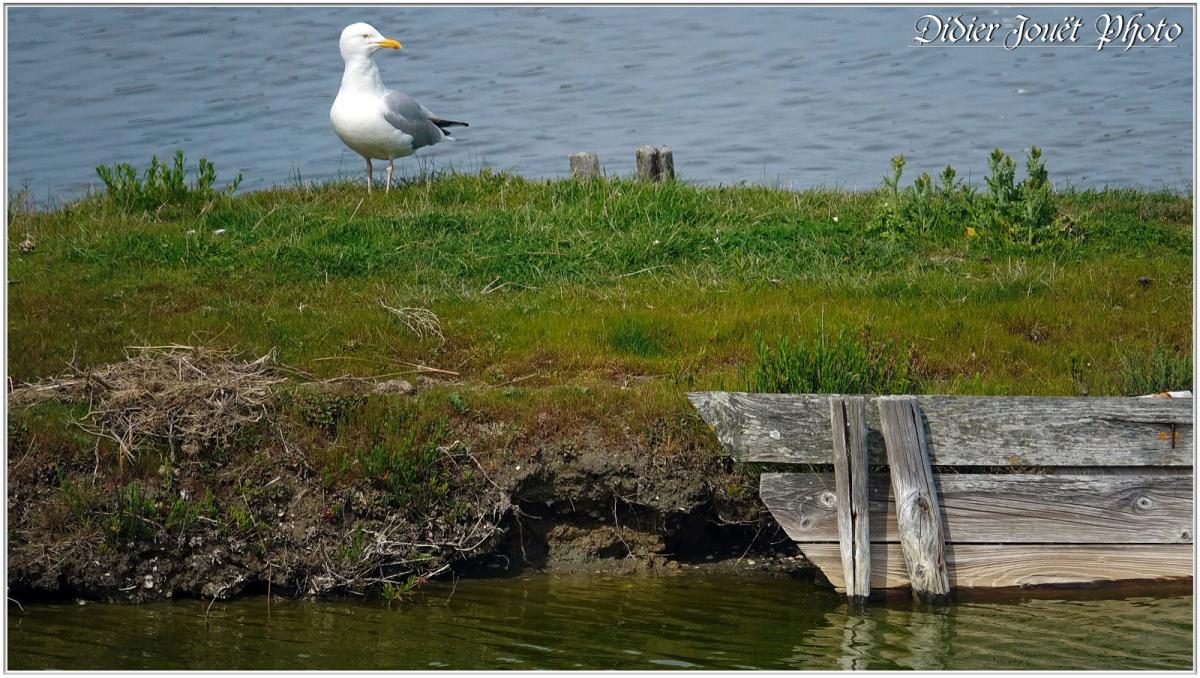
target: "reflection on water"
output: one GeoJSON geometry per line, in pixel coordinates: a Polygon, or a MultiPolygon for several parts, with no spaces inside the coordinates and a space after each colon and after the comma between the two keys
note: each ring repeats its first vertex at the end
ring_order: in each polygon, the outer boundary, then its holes
{"type": "MultiPolygon", "coordinates": [[[[14,187],[27,179],[37,199],[78,191],[96,182],[95,165],[123,161],[144,165],[152,152],[168,157],[176,147],[213,160],[224,178],[243,171],[245,189],[360,173],[362,164],[332,133],[327,115],[343,69],[335,43],[343,25],[363,19],[401,40],[407,49],[378,57],[384,79],[444,116],[471,122],[458,141],[420,152],[438,167],[479,168],[482,164],[532,177],[563,176],[572,151],[596,150],[609,173],[632,173],[634,147],[649,143],[671,146],[682,179],[711,183],[766,182],[792,187],[877,188],[893,154],[905,153],[912,176],[953,164],[976,184],[987,170],[987,153],[997,145],[1019,156],[1030,144],[1044,147],[1051,176],[1061,186],[1131,185],[1188,190],[1191,184],[1192,38],[1189,27],[1175,46],[1096,50],[1086,47],[914,47],[914,21],[929,9],[796,7],[689,8],[613,7],[323,7],[9,8],[8,17],[8,176],[14,187]]],[[[1191,9],[1179,5],[1149,12],[1191,27],[1191,9]]],[[[1015,9],[971,11],[1011,25],[1015,9]]],[[[1022,9],[1036,20],[1059,20],[1061,9],[1022,9]]],[[[419,164],[410,158],[396,168],[410,175],[419,164]]],[[[1090,23],[1102,10],[1074,9],[1090,23]]]]}
{"type": "Polygon", "coordinates": [[[419,600],[390,608],[378,602],[305,602],[259,598],[214,604],[205,619],[208,602],[188,601],[132,606],[69,603],[26,605],[23,613],[12,606],[9,618],[9,668],[184,669],[495,669],[824,669],[1186,669],[1192,666],[1192,599],[1190,595],[1120,597],[1086,596],[970,601],[935,610],[897,601],[850,610],[836,594],[799,581],[770,577],[569,577],[533,576],[512,580],[478,580],[428,586],[419,600]]]}

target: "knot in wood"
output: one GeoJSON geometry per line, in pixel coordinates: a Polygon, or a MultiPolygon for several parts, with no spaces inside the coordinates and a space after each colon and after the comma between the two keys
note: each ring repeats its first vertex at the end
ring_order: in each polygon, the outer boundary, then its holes
{"type": "Polygon", "coordinates": [[[819,494],[818,500],[821,505],[826,508],[834,508],[837,504],[837,498],[834,492],[826,491],[819,494]]]}

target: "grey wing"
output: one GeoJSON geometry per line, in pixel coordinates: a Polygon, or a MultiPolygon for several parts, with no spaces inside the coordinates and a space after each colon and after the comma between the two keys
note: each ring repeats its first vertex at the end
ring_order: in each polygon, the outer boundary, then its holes
{"type": "Polygon", "coordinates": [[[384,117],[393,126],[411,137],[414,150],[440,142],[445,136],[442,130],[431,120],[432,116],[426,109],[409,96],[397,91],[389,91],[384,97],[384,117]]]}

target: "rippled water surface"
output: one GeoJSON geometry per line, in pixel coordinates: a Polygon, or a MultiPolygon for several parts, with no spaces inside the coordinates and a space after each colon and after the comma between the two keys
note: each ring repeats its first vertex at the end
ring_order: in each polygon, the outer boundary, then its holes
{"type": "MultiPolygon", "coordinates": [[[[906,153],[915,172],[953,164],[977,182],[995,145],[1018,155],[1031,144],[1045,148],[1053,180],[1078,186],[1131,185],[1179,190],[1191,187],[1192,10],[1179,7],[1149,11],[1187,27],[1176,46],[1096,50],[1089,46],[1030,46],[1008,51],[1001,46],[917,47],[912,42],[920,8],[512,8],[375,8],[8,8],[8,174],[10,188],[27,181],[38,200],[73,195],[95,183],[94,165],[122,161],[146,164],[151,153],[168,154],[178,147],[213,160],[225,178],[240,170],[246,189],[361,172],[362,160],[344,149],[331,130],[327,115],[343,67],[335,43],[343,25],[365,19],[406,44],[405,52],[378,55],[385,80],[444,116],[472,122],[457,142],[421,152],[428,164],[472,170],[485,165],[534,177],[563,176],[571,151],[597,150],[608,172],[632,172],[634,147],[647,143],[671,145],[681,178],[705,183],[764,182],[790,186],[875,187],[896,153],[906,153]]],[[[1040,21],[1078,14],[1088,23],[1080,35],[1091,41],[1092,24],[1105,9],[1023,9],[1040,21]]],[[[1018,9],[964,11],[1010,24],[1018,9]]],[[[399,164],[411,175],[419,163],[409,158],[399,164]]]]}
{"type": "Polygon", "coordinates": [[[274,600],[269,609],[265,597],[222,603],[181,601],[134,606],[66,603],[10,606],[8,668],[179,669],[496,669],[660,669],[1187,669],[1192,667],[1192,599],[1191,595],[1115,597],[1078,593],[1062,598],[1017,598],[988,602],[962,602],[944,609],[921,609],[904,602],[872,605],[864,611],[851,613],[836,594],[795,580],[771,577],[694,576],[589,578],[533,576],[509,580],[469,580],[428,586],[417,601],[389,607],[381,602],[343,603],[274,600]]]}

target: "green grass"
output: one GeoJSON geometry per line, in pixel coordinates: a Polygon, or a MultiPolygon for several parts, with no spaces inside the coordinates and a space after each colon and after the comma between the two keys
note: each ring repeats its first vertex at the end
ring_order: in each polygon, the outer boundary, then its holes
{"type": "Polygon", "coordinates": [[[1129,395],[1139,395],[1193,389],[1193,368],[1191,356],[1184,351],[1170,348],[1162,344],[1157,344],[1149,352],[1129,354],[1122,357],[1123,391],[1129,395]]]}
{"type": "Polygon", "coordinates": [[[893,343],[873,340],[868,336],[854,336],[844,330],[833,336],[828,336],[819,327],[811,338],[794,342],[784,335],[773,347],[760,339],[755,360],[742,376],[743,390],[755,392],[868,394],[899,394],[920,392],[920,383],[914,372],[912,351],[903,351],[893,343]]]}
{"type": "MultiPolygon", "coordinates": [[[[463,403],[527,416],[566,405],[541,402],[544,392],[595,415],[615,403],[656,412],[686,411],[685,389],[736,388],[759,347],[810,342],[819,321],[829,337],[869,335],[911,354],[911,378],[927,393],[1118,394],[1128,389],[1127,362],[1161,344],[1191,346],[1192,197],[1122,190],[1052,193],[1055,219],[1070,223],[1071,238],[973,237],[963,228],[912,229],[884,238],[877,228],[890,192],[787,191],[769,187],[696,187],[676,182],[656,186],[618,179],[544,182],[485,172],[417,180],[368,196],[359,184],[342,183],[252,193],[185,209],[136,211],[98,195],[44,213],[9,202],[9,374],[19,382],[119,359],[126,345],[197,344],[237,348],[258,356],[276,347],[280,360],[320,377],[412,375],[412,363],[458,372],[463,403]],[[428,307],[440,317],[445,340],[415,335],[379,302],[392,307],[428,307]],[[27,234],[37,243],[29,254],[17,248],[27,234]],[[566,397],[574,389],[589,389],[584,397],[566,397]]],[[[429,407],[462,417],[443,392],[429,407]]]]}

